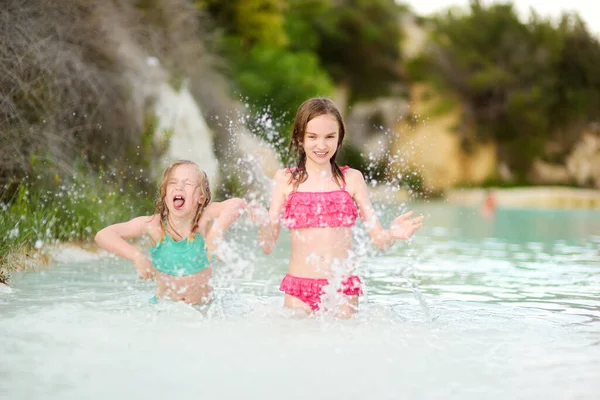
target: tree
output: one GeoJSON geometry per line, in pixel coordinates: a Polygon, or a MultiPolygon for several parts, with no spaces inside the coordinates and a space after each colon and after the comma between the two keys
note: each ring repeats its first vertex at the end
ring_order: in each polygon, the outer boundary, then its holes
{"type": "Polygon", "coordinates": [[[324,66],[336,82],[346,84],[350,89],[351,101],[372,98],[390,93],[395,85],[402,81],[400,47],[401,39],[400,18],[403,8],[397,5],[394,0],[341,0],[336,2],[312,0],[298,0],[290,2],[288,13],[288,31],[293,35],[292,46],[307,46],[302,42],[308,42],[310,47],[316,51],[324,66]]]}
{"type": "MultiPolygon", "coordinates": [[[[506,162],[523,179],[533,160],[545,155],[545,144],[556,137],[556,132],[569,132],[568,141],[573,142],[577,132],[574,128],[599,117],[600,75],[594,67],[600,60],[600,48],[597,40],[591,37],[579,19],[566,15],[558,27],[532,13],[529,23],[521,22],[511,4],[500,4],[484,7],[477,1],[473,1],[468,12],[463,13],[453,10],[432,20],[432,46],[424,56],[414,61],[411,69],[415,78],[427,80],[459,97],[465,106],[464,118],[467,123],[462,126],[476,125],[476,139],[485,140],[492,138],[498,143],[500,159],[506,162]]],[[[458,132],[469,142],[464,132],[458,132]]]]}
{"type": "Polygon", "coordinates": [[[284,26],[285,19],[283,13],[284,0],[204,0],[196,3],[197,7],[205,9],[211,14],[219,27],[223,28],[228,35],[232,35],[239,38],[244,47],[248,48],[257,43],[266,43],[277,47],[287,45],[287,39],[284,26]]]}

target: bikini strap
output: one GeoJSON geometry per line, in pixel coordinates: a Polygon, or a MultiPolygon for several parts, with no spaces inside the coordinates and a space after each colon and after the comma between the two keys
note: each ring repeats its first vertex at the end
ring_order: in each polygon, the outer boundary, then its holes
{"type": "MultiPolygon", "coordinates": [[[[350,168],[350,167],[346,165],[346,166],[339,167],[344,177],[345,178],[345,172],[350,168]]],[[[346,186],[345,179],[344,180],[343,178],[341,189],[344,190],[346,189],[346,186]]]]}

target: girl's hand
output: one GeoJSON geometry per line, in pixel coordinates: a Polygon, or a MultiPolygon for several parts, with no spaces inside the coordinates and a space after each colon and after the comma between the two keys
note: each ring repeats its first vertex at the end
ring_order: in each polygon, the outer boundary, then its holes
{"type": "Polygon", "coordinates": [[[251,202],[247,209],[250,218],[253,223],[259,226],[265,226],[270,225],[270,219],[268,211],[259,203],[251,202]]]}
{"type": "Polygon", "coordinates": [[[134,261],[134,265],[138,273],[139,279],[146,280],[155,278],[156,271],[148,257],[140,253],[139,257],[136,257],[134,261]]]}
{"type": "Polygon", "coordinates": [[[400,239],[405,240],[411,237],[415,231],[422,227],[422,222],[424,219],[424,215],[416,218],[411,218],[413,214],[413,210],[398,217],[392,221],[389,231],[391,236],[395,239],[400,239]]]}

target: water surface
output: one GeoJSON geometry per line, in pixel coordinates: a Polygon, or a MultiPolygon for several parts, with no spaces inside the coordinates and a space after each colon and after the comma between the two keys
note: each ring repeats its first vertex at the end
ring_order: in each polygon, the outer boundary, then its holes
{"type": "MultiPolygon", "coordinates": [[[[493,221],[480,217],[477,210],[438,203],[411,205],[427,217],[425,227],[409,243],[399,243],[386,253],[375,252],[359,227],[356,232],[359,273],[366,285],[358,317],[342,322],[324,314],[302,319],[290,315],[282,309],[283,298],[277,287],[285,271],[289,244],[285,232],[274,255],[262,256],[254,245],[254,231],[241,224],[230,235],[229,260],[215,270],[217,301],[206,309],[168,302],[151,305],[152,283],[137,281],[132,265],[104,255],[71,250],[58,253],[56,262],[46,269],[14,277],[12,291],[0,293],[0,399],[210,398],[295,399],[315,398],[380,399],[506,399],[596,399],[600,388],[600,212],[589,211],[498,209],[493,221]]],[[[382,211],[385,225],[397,210],[382,211]]]]}

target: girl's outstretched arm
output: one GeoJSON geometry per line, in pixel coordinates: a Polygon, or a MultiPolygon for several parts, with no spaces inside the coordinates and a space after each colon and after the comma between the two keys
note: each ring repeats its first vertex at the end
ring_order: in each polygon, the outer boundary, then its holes
{"type": "Polygon", "coordinates": [[[281,228],[281,219],[287,195],[288,181],[288,174],[286,169],[281,169],[276,172],[274,179],[274,184],[271,197],[271,205],[269,211],[268,221],[261,225],[258,236],[258,242],[261,249],[265,254],[269,254],[274,250],[281,228]]]}
{"type": "Polygon", "coordinates": [[[141,279],[150,279],[154,277],[155,271],[149,259],[141,250],[127,242],[127,239],[140,237],[149,232],[153,216],[142,216],[123,223],[119,223],[105,227],[95,235],[95,241],[100,247],[118,256],[129,260],[133,262],[141,279]]]}
{"type": "Polygon", "coordinates": [[[202,218],[209,227],[205,240],[207,248],[209,252],[209,259],[211,259],[212,255],[223,239],[224,234],[229,227],[244,213],[248,206],[246,200],[239,198],[232,198],[219,202],[214,202],[209,204],[205,210],[205,217],[202,218]]]}
{"type": "Polygon", "coordinates": [[[402,215],[393,220],[388,230],[384,229],[377,217],[375,211],[369,198],[367,185],[361,172],[356,170],[351,170],[351,179],[353,179],[353,185],[356,189],[354,199],[359,209],[361,218],[375,247],[381,250],[386,250],[398,239],[404,240],[410,238],[414,232],[422,226],[423,216],[411,219],[413,212],[409,212],[402,215]]]}

